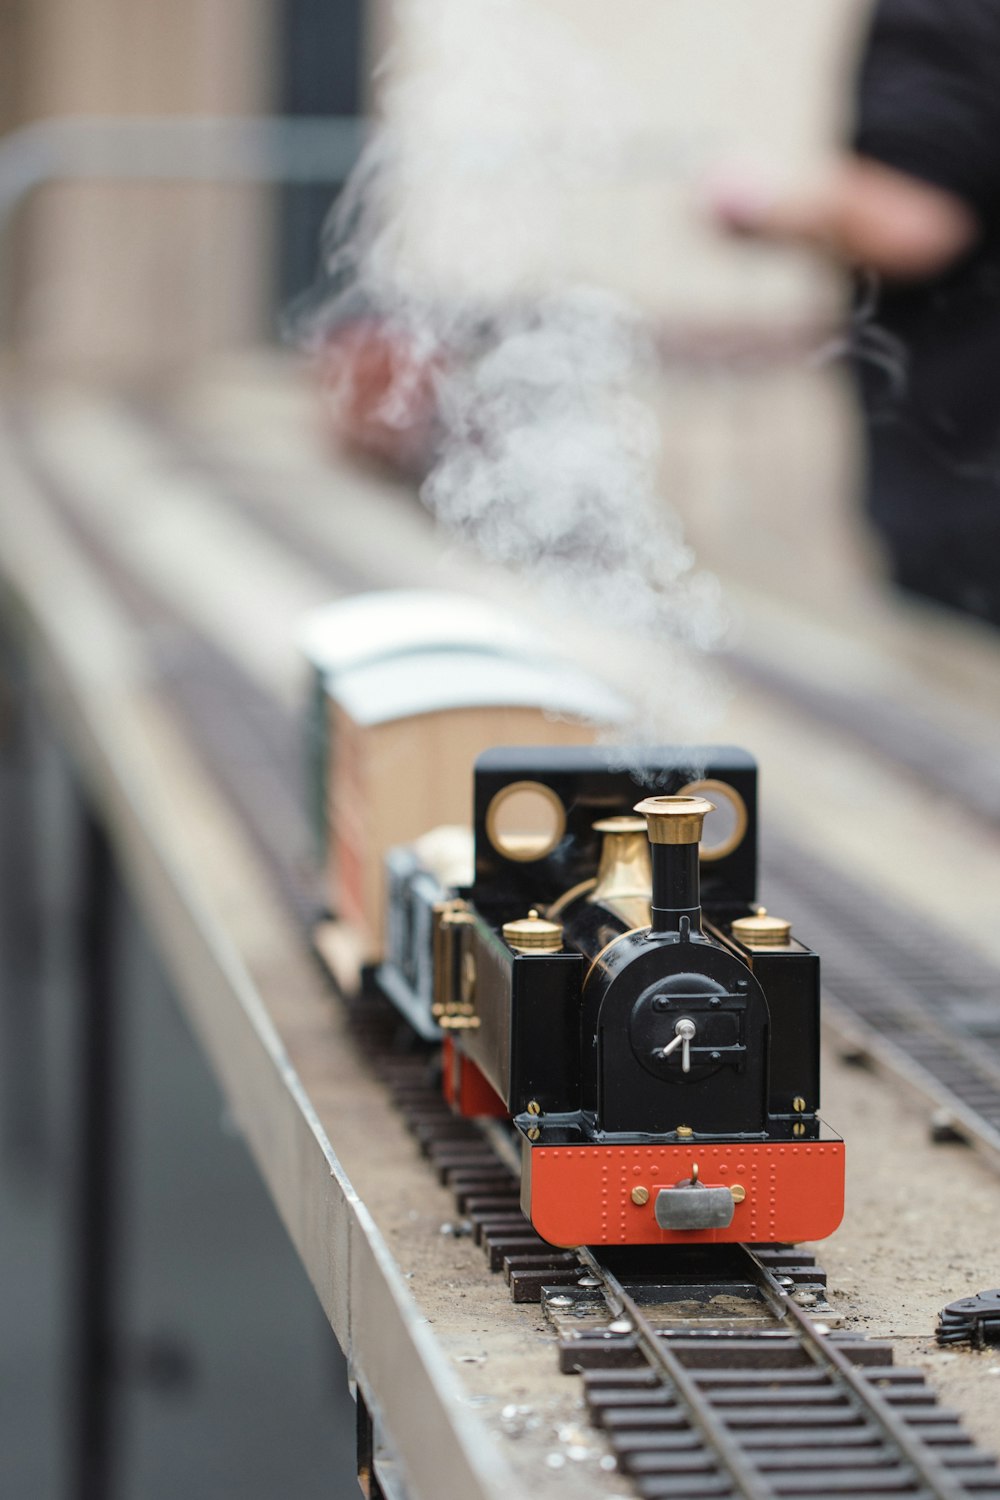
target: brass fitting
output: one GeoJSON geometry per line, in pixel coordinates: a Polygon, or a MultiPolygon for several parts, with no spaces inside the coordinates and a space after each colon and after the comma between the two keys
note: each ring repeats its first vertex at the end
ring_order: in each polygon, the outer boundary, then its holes
{"type": "Polygon", "coordinates": [[[563,946],[563,927],[561,923],[542,918],[537,910],[531,910],[526,918],[514,920],[503,924],[502,934],[505,941],[516,953],[561,953],[563,946]]]}
{"type": "Polygon", "coordinates": [[[692,796],[661,796],[647,798],[635,806],[634,811],[646,818],[649,842],[655,845],[691,845],[700,843],[705,818],[716,806],[704,798],[692,796]]]}
{"type": "Polygon", "coordinates": [[[786,947],[789,943],[791,938],[791,923],[786,920],[770,916],[765,907],[759,907],[755,915],[739,918],[732,923],[731,930],[734,937],[748,947],[757,948],[786,947]]]}
{"type": "Polygon", "coordinates": [[[649,901],[652,887],[652,872],[646,822],[637,816],[617,816],[598,820],[592,828],[603,836],[603,841],[596,883],[588,899],[593,902],[608,903],[617,900],[640,898],[649,901]]]}
{"type": "Polygon", "coordinates": [[[476,1029],[481,1025],[474,1008],[474,990],[475,976],[474,957],[465,944],[465,933],[476,924],[464,901],[453,900],[437,904],[433,910],[433,943],[434,977],[432,1014],[443,1030],[476,1029]]]}

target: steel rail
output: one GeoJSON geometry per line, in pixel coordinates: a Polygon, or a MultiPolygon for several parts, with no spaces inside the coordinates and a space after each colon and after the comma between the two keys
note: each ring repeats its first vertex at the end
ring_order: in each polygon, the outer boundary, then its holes
{"type": "Polygon", "coordinates": [[[801,1343],[816,1364],[827,1368],[848,1388],[865,1414],[874,1418],[885,1434],[912,1467],[918,1480],[942,1500],[967,1500],[967,1492],[957,1485],[934,1454],[914,1436],[878,1390],[864,1378],[844,1355],[784,1290],[771,1270],[763,1264],[749,1246],[743,1245],[743,1249],[751,1262],[758,1285],[776,1318],[783,1323],[793,1325],[801,1343]]]}
{"type": "Polygon", "coordinates": [[[1000,970],[989,959],[959,945],[927,919],[916,929],[911,916],[883,896],[836,872],[812,850],[807,855],[793,840],[771,833],[763,879],[773,901],[824,956],[824,1024],[840,1041],[904,1084],[911,1094],[950,1117],[959,1131],[995,1170],[1000,1164],[1000,1040],[995,1031],[976,1031],[975,1016],[988,1015],[1000,980],[1000,970]],[[851,933],[850,946],[838,940],[845,930],[851,933]],[[965,1004],[973,1006],[973,1020],[966,1020],[965,1004]]]}
{"type": "Polygon", "coordinates": [[[581,1259],[611,1294],[611,1305],[618,1315],[625,1314],[633,1326],[639,1343],[652,1365],[666,1375],[685,1408],[689,1421],[699,1430],[719,1464],[728,1474],[738,1493],[748,1500],[777,1500],[777,1491],[746,1457],[741,1446],[699,1391],[697,1383],[675,1354],[663,1343],[649,1319],[615,1275],[599,1261],[586,1246],[579,1251],[581,1259]]]}
{"type": "MultiPolygon", "coordinates": [[[[925,1492],[939,1500],[968,1500],[968,1491],[955,1481],[935,1455],[910,1432],[905,1422],[818,1326],[794,1301],[748,1245],[742,1246],[749,1263],[748,1269],[775,1321],[791,1330],[816,1367],[825,1368],[847,1394],[859,1415],[877,1424],[886,1443],[912,1471],[914,1493],[925,1492]]],[[[713,1458],[727,1471],[739,1494],[749,1500],[767,1500],[778,1494],[731,1434],[724,1420],[717,1417],[691,1374],[658,1333],[653,1323],[627,1288],[589,1248],[580,1250],[581,1258],[601,1284],[613,1313],[629,1319],[639,1344],[653,1368],[664,1377],[684,1405],[688,1418],[708,1443],[713,1458]]]]}
{"type": "MultiPolygon", "coordinates": [[[[844,1001],[840,988],[835,993],[825,989],[823,999],[823,1027],[833,1041],[847,1054],[863,1057],[873,1070],[890,1075],[913,1102],[929,1108],[946,1122],[953,1135],[975,1150],[982,1161],[994,1171],[1000,1171],[1000,1129],[981,1113],[984,1104],[973,1105],[962,1095],[963,1081],[946,1082],[900,1041],[895,1040],[859,1013],[856,1007],[844,1001]]],[[[994,1086],[994,1110],[1000,1113],[1000,1086],[994,1086]]]]}
{"type": "Polygon", "coordinates": [[[994,830],[1000,823],[1000,766],[990,739],[990,728],[982,714],[954,709],[955,727],[950,729],[921,712],[914,704],[860,689],[839,688],[826,681],[813,681],[796,669],[752,650],[733,648],[723,654],[735,675],[841,735],[846,731],[867,750],[921,778],[930,788],[952,799],[960,787],[962,803],[994,830]]]}

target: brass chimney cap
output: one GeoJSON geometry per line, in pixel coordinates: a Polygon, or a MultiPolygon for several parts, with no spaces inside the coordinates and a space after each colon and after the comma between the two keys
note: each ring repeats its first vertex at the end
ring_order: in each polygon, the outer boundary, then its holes
{"type": "Polygon", "coordinates": [[[502,933],[505,942],[518,953],[557,953],[563,950],[563,927],[561,923],[542,918],[536,910],[531,910],[526,918],[513,920],[503,924],[502,933]]]}
{"type": "Polygon", "coordinates": [[[706,799],[694,796],[658,796],[647,798],[635,806],[634,811],[647,819],[649,840],[654,844],[687,845],[699,843],[702,837],[704,818],[715,809],[715,805],[706,799]]]}
{"type": "Polygon", "coordinates": [[[792,926],[791,922],[768,914],[766,908],[759,907],[755,915],[738,919],[733,922],[731,928],[734,937],[749,947],[758,948],[787,946],[790,942],[792,926]]]}

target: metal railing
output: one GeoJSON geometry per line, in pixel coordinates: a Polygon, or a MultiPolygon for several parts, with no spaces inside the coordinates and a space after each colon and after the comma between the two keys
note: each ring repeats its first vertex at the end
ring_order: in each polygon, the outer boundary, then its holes
{"type": "Polygon", "coordinates": [[[259,185],[338,184],[346,180],[363,146],[368,122],[355,117],[247,117],[177,116],[111,117],[92,115],[58,117],[33,123],[0,138],[0,330],[9,331],[10,288],[6,252],[15,215],[37,188],[60,181],[117,182],[210,182],[259,185]]]}

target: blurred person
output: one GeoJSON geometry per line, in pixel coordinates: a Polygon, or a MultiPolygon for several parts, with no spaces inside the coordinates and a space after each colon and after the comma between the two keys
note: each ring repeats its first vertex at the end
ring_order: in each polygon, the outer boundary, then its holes
{"type": "Polygon", "coordinates": [[[818,248],[861,272],[855,370],[865,419],[868,508],[886,546],[894,580],[900,587],[1000,625],[1000,0],[877,0],[857,79],[856,117],[852,145],[814,190],[783,195],[746,179],[716,187],[713,211],[733,232],[818,248]]]}

